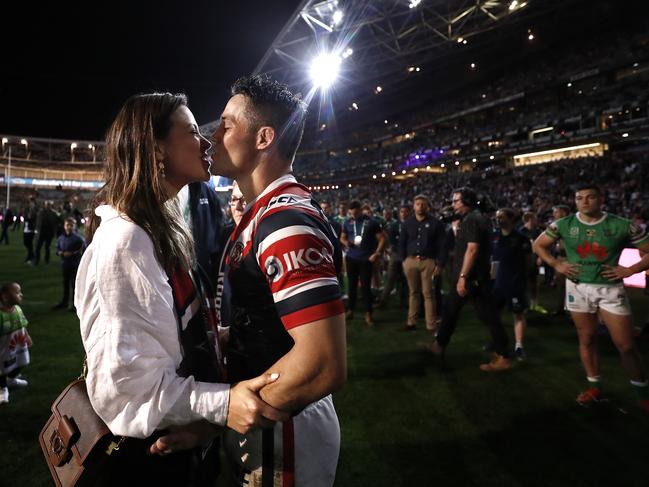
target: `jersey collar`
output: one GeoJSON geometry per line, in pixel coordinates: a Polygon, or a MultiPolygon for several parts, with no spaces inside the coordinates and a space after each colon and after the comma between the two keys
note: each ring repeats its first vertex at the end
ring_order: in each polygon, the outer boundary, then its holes
{"type": "Polygon", "coordinates": [[[580,213],[578,211],[576,214],[576,218],[577,218],[579,222],[585,225],[590,225],[588,226],[596,225],[602,222],[606,219],[608,215],[607,212],[603,212],[602,217],[596,221],[590,223],[586,222],[580,217],[580,213]]]}

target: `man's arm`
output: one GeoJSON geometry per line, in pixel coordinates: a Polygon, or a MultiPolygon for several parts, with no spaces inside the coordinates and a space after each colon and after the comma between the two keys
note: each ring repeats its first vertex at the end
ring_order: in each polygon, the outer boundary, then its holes
{"type": "Polygon", "coordinates": [[[476,242],[468,242],[466,251],[463,257],[463,262],[459,277],[456,285],[456,289],[459,295],[463,297],[467,295],[468,292],[466,286],[467,278],[476,261],[479,249],[479,244],[476,242]]]}
{"type": "Polygon", "coordinates": [[[376,235],[376,236],[378,243],[377,247],[374,253],[369,257],[369,261],[373,263],[374,262],[376,261],[378,257],[380,257],[383,252],[385,245],[385,236],[383,232],[384,231],[379,231],[376,235]]]}
{"type": "Polygon", "coordinates": [[[343,223],[340,236],[339,240],[345,250],[349,248],[349,242],[345,226],[343,223]]]}
{"type": "Polygon", "coordinates": [[[579,273],[579,266],[577,265],[571,264],[566,261],[557,259],[551,255],[550,249],[553,246],[557,239],[553,238],[546,233],[542,233],[534,242],[533,247],[534,253],[538,256],[551,267],[561,274],[573,279],[578,277],[579,273]]]}
{"type": "Polygon", "coordinates": [[[346,336],[344,314],[329,317],[293,328],[288,331],[295,343],[291,350],[267,370],[266,374],[280,373],[278,380],[263,387],[260,392],[261,398],[267,403],[277,409],[285,411],[296,411],[341,388],[345,383],[347,374],[346,357],[346,336]]]}
{"type": "Polygon", "coordinates": [[[635,274],[649,269],[649,241],[637,246],[642,257],[637,263],[629,267],[619,266],[621,265],[613,266],[602,266],[605,270],[600,274],[611,281],[617,281],[631,276],[635,274]]]}

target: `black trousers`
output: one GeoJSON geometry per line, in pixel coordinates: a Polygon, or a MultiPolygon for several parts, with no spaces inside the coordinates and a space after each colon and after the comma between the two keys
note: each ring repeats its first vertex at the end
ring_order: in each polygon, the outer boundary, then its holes
{"type": "Polygon", "coordinates": [[[365,312],[372,312],[372,306],[371,282],[372,274],[372,263],[368,261],[364,261],[353,259],[347,257],[346,261],[348,281],[348,295],[349,299],[348,304],[348,308],[353,311],[356,305],[359,278],[362,286],[362,295],[365,312]]]}
{"type": "Polygon", "coordinates": [[[44,259],[45,263],[50,263],[50,249],[53,235],[45,235],[39,234],[36,243],[35,255],[35,259],[34,263],[37,264],[40,262],[41,250],[44,245],[45,248],[44,259]]]}
{"type": "Polygon", "coordinates": [[[451,292],[445,299],[442,321],[436,340],[443,347],[447,346],[456,328],[461,310],[467,301],[471,301],[480,320],[488,327],[496,353],[508,357],[507,337],[497,309],[489,281],[474,281],[467,283],[468,295],[464,297],[459,296],[454,285],[458,280],[454,280],[451,292]]]}
{"type": "Polygon", "coordinates": [[[2,228],[2,232],[0,236],[0,243],[5,242],[6,245],[9,245],[8,230],[9,232],[9,225],[4,225],[3,223],[2,228]]]}
{"type": "Polygon", "coordinates": [[[27,255],[24,262],[33,261],[34,257],[33,240],[34,242],[34,233],[23,233],[23,242],[25,247],[27,251],[27,255]]]}
{"type": "Polygon", "coordinates": [[[71,266],[62,266],[63,282],[63,297],[61,303],[66,306],[70,306],[70,307],[74,305],[74,301],[75,283],[78,266],[69,267],[71,266]]]}

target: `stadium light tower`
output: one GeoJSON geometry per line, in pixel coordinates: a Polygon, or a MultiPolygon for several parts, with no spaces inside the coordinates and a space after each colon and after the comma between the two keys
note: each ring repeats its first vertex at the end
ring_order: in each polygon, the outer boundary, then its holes
{"type": "Polygon", "coordinates": [[[314,87],[325,90],[333,84],[337,78],[339,72],[342,59],[337,53],[320,53],[312,62],[310,70],[310,74],[314,87]]]}

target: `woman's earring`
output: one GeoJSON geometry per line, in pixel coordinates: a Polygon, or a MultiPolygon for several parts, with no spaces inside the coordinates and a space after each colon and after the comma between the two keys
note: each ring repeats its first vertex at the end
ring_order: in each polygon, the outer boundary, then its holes
{"type": "Polygon", "coordinates": [[[159,171],[159,173],[162,178],[164,178],[166,177],[165,172],[165,166],[163,161],[160,161],[158,165],[159,171]]]}

